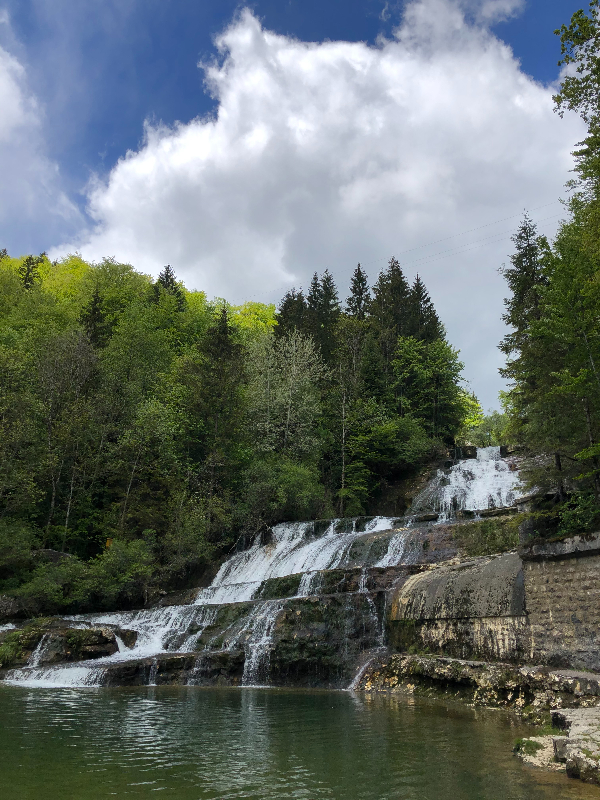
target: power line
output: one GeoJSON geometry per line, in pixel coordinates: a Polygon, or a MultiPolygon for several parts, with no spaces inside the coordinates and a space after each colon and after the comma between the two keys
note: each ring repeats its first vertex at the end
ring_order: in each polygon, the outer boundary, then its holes
{"type": "MultiPolygon", "coordinates": [[[[513,231],[505,231],[482,239],[474,241],[458,247],[432,254],[403,264],[405,266],[409,266],[424,261],[428,261],[445,255],[449,256],[453,254],[460,254],[463,250],[463,248],[471,249],[476,245],[487,241],[494,240],[500,241],[509,235],[512,235],[513,231]]],[[[561,214],[555,214],[537,221],[536,225],[559,216],[561,214]]]]}
{"type": "MultiPolygon", "coordinates": [[[[417,259],[410,262],[406,262],[401,266],[409,266],[419,263],[424,263],[446,257],[450,257],[452,254],[459,255],[472,249],[478,244],[493,239],[500,241],[509,234],[514,233],[511,231],[500,233],[454,248],[417,259]]],[[[523,212],[518,213],[452,235],[428,242],[398,253],[398,257],[426,247],[480,230],[520,216],[523,212]]],[[[389,260],[387,256],[367,262],[360,262],[362,267],[389,260]]],[[[532,212],[562,202],[558,200],[529,209],[532,212]]],[[[535,223],[536,224],[561,216],[560,213],[543,218],[535,223]]],[[[289,288],[289,283],[272,291],[280,292],[289,288]]],[[[259,296],[258,292],[253,297],[259,296]]]]}

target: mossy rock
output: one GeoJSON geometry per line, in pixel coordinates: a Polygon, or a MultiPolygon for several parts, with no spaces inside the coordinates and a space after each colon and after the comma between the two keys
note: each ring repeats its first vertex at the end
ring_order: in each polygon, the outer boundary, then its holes
{"type": "Polygon", "coordinates": [[[296,595],[303,575],[299,573],[282,577],[266,579],[262,584],[256,596],[265,600],[292,597],[296,595]]]}

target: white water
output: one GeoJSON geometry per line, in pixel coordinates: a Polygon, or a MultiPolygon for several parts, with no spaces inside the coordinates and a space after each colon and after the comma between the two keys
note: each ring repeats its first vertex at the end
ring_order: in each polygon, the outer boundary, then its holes
{"type": "Polygon", "coordinates": [[[248,686],[264,685],[268,682],[271,638],[277,617],[283,608],[284,602],[276,599],[257,604],[251,613],[244,632],[249,631],[244,644],[245,658],[242,684],[248,686]]]}
{"type": "MultiPolygon", "coordinates": [[[[137,631],[137,642],[129,649],[118,636],[118,652],[111,656],[74,665],[39,666],[44,644],[42,639],[25,668],[10,671],[7,682],[46,687],[101,686],[111,664],[136,659],[153,658],[148,679],[154,685],[160,668],[157,656],[166,652],[193,652],[203,631],[215,622],[221,605],[254,600],[264,580],[302,573],[296,597],[304,597],[318,594],[324,571],[355,563],[351,548],[360,538],[374,533],[393,530],[385,553],[374,566],[387,567],[411,562],[414,557],[408,546],[410,532],[408,528],[397,528],[398,518],[374,517],[359,531],[355,520],[348,531],[349,521],[332,520],[321,536],[315,534],[315,523],[285,523],[274,527],[271,543],[261,545],[259,537],[249,549],[236,553],[223,564],[210,587],[200,590],[193,605],[163,607],[138,611],[75,616],[68,619],[74,627],[104,626],[137,631]]],[[[415,501],[412,511],[431,510],[439,512],[442,518],[450,516],[458,509],[472,510],[509,505],[519,496],[518,476],[500,459],[499,448],[486,448],[478,451],[477,459],[460,461],[448,471],[440,470],[434,480],[415,501]]],[[[245,615],[236,619],[227,631],[217,634],[223,650],[244,649],[245,657],[243,683],[249,686],[267,682],[273,630],[285,601],[278,600],[257,601],[245,615]]],[[[358,591],[368,598],[371,615],[377,617],[375,606],[366,588],[368,572],[364,567],[358,591]]],[[[211,649],[211,642],[203,653],[211,649]]]]}
{"type": "MultiPolygon", "coordinates": [[[[222,587],[245,586],[272,578],[283,577],[288,575],[336,568],[341,565],[355,541],[366,534],[390,530],[398,518],[375,517],[360,532],[355,529],[348,533],[336,533],[339,520],[332,520],[322,537],[313,537],[314,523],[286,523],[273,527],[273,542],[262,547],[258,538],[249,549],[236,554],[222,565],[210,588],[211,592],[222,587]]],[[[196,602],[201,604],[207,602],[207,595],[201,592],[196,602]]],[[[238,602],[230,599],[224,602],[238,602]]]]}
{"type": "Polygon", "coordinates": [[[38,667],[44,655],[47,645],[50,634],[46,632],[41,638],[36,647],[30,656],[27,662],[26,667],[38,667]]]}
{"type": "Polygon", "coordinates": [[[439,521],[446,521],[462,510],[477,512],[483,510],[510,506],[522,495],[518,472],[511,470],[507,462],[500,457],[500,447],[478,448],[476,458],[462,460],[447,470],[439,470],[435,478],[414,501],[410,512],[432,511],[440,514],[439,521]]]}

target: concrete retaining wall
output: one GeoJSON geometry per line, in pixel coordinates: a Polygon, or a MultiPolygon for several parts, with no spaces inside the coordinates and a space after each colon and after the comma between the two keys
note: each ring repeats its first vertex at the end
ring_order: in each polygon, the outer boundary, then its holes
{"type": "Polygon", "coordinates": [[[398,651],[427,652],[461,658],[536,663],[556,667],[600,671],[600,535],[583,538],[578,537],[558,543],[525,549],[521,552],[446,564],[411,577],[391,598],[388,615],[388,633],[391,646],[398,651]]]}

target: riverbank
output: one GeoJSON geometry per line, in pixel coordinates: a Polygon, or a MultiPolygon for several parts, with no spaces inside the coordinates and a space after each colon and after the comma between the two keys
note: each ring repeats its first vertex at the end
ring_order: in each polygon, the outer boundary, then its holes
{"type": "Polygon", "coordinates": [[[534,766],[565,771],[567,775],[600,786],[600,674],[505,663],[490,663],[431,656],[393,654],[375,657],[356,683],[355,689],[369,693],[405,694],[424,697],[451,698],[477,706],[511,709],[524,721],[536,726],[543,733],[521,738],[515,747],[516,754],[534,766]]]}

